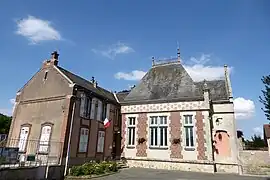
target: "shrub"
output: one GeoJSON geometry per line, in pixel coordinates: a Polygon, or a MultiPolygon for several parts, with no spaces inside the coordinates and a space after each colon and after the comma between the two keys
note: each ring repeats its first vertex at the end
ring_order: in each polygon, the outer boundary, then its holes
{"type": "Polygon", "coordinates": [[[118,167],[116,162],[107,162],[105,161],[100,163],[94,162],[89,162],[84,164],[80,166],[75,166],[71,168],[71,170],[70,174],[73,176],[91,175],[98,175],[103,174],[107,172],[116,172],[118,171],[118,167]]]}

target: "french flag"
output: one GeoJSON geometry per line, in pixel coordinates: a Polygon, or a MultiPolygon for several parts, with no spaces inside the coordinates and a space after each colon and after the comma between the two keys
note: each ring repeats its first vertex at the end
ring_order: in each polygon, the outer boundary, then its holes
{"type": "Polygon", "coordinates": [[[108,128],[109,127],[111,123],[109,119],[107,118],[105,118],[104,123],[104,128],[108,128]]]}

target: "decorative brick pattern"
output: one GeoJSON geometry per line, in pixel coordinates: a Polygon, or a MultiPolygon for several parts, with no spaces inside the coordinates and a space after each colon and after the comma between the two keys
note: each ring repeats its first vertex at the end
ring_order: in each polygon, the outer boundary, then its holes
{"type": "Polygon", "coordinates": [[[127,124],[126,119],[127,119],[125,114],[122,114],[122,132],[121,147],[121,156],[124,157],[125,157],[125,153],[124,150],[126,142],[125,143],[126,137],[126,122],[127,124]]]}
{"type": "Polygon", "coordinates": [[[206,153],[205,153],[207,149],[205,146],[206,142],[205,138],[206,132],[204,131],[204,127],[205,125],[203,121],[204,117],[202,113],[202,111],[197,111],[196,114],[196,125],[197,145],[197,153],[198,151],[197,158],[199,160],[206,160],[207,158],[206,153]]]}
{"type": "Polygon", "coordinates": [[[147,157],[147,133],[147,115],[146,113],[142,113],[141,115],[140,113],[137,119],[137,127],[136,127],[137,135],[136,142],[134,143],[138,144],[136,146],[137,153],[136,151],[136,156],[139,157],[147,157]],[[144,138],[146,141],[145,141],[141,144],[138,143],[139,138],[144,138]]]}
{"type": "Polygon", "coordinates": [[[173,158],[179,158],[183,159],[182,151],[181,142],[182,140],[180,136],[182,134],[181,129],[181,125],[182,127],[180,112],[171,112],[170,115],[170,130],[171,138],[170,140],[171,144],[170,148],[171,152],[170,157],[173,158]],[[180,142],[178,144],[174,144],[173,141],[175,139],[180,139],[180,142]]]}
{"type": "Polygon", "coordinates": [[[121,112],[124,113],[130,113],[147,112],[152,112],[169,111],[173,111],[190,110],[194,110],[207,109],[207,106],[206,106],[204,101],[193,101],[191,102],[182,102],[168,103],[150,104],[132,105],[126,106],[122,106],[121,108],[121,112]]]}

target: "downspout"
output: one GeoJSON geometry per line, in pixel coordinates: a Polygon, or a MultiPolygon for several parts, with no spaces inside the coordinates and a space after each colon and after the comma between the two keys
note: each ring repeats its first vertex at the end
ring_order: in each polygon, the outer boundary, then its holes
{"type": "MultiPolygon", "coordinates": [[[[68,166],[70,155],[71,138],[73,128],[74,120],[74,115],[76,103],[76,96],[73,96],[74,98],[72,102],[73,104],[72,110],[71,121],[69,132],[68,140],[68,144],[66,156],[65,162],[64,175],[65,177],[67,174],[68,166]]],[[[73,89],[76,91],[72,94],[76,94],[77,89],[73,89]]]]}

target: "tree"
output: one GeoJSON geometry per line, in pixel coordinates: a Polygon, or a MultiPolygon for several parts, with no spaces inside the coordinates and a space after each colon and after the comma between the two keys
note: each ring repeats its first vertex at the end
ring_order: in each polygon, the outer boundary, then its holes
{"type": "Polygon", "coordinates": [[[257,149],[267,147],[265,143],[264,139],[261,139],[263,138],[259,135],[253,134],[255,135],[251,136],[251,141],[247,140],[245,142],[246,147],[249,149],[257,149]]]}
{"type": "Polygon", "coordinates": [[[0,113],[0,134],[8,134],[12,118],[12,117],[7,116],[0,113]]]}
{"type": "Polygon", "coordinates": [[[262,90],[263,96],[260,96],[259,98],[260,102],[264,105],[264,109],[263,107],[262,109],[264,112],[268,120],[270,121],[270,75],[266,76],[263,76],[262,81],[265,86],[265,90],[262,90]]]}

